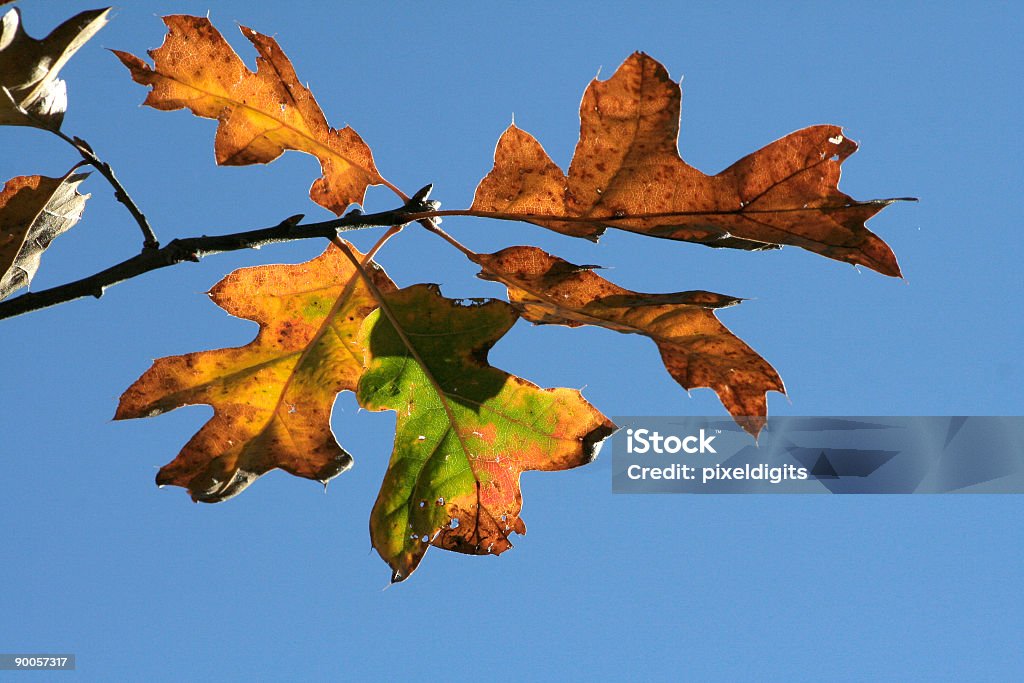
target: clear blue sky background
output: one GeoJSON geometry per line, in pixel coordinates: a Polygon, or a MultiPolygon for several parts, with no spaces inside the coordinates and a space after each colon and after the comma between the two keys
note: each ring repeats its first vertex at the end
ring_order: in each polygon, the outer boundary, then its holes
{"type": "MultiPolygon", "coordinates": [[[[1022,674],[1024,516],[1019,496],[612,496],[607,459],[578,471],[523,476],[527,535],[502,557],[473,558],[433,550],[412,580],[384,591],[390,573],[369,546],[367,519],[390,452],[394,415],[359,413],[351,394],[338,399],[333,428],[358,462],[329,489],[276,471],[225,505],[193,505],[181,489],[156,489],[152,478],[211,413],[203,406],[149,420],[111,423],[118,395],[158,356],[247,343],[256,326],[227,316],[201,294],[235,266],[306,260],[322,248],[309,242],[223,256],[151,274],[110,290],[102,301],[81,301],[0,324],[0,516],[0,651],[74,651],[79,669],[54,680],[362,677],[395,680],[426,675],[446,680],[605,677],[746,680],[1006,680],[1022,674]]],[[[447,208],[466,207],[512,114],[564,167],[577,139],[579,97],[598,69],[607,77],[632,50],[645,50],[685,80],[680,148],[687,161],[710,173],[798,127],[840,123],[863,148],[845,164],[842,188],[857,198],[916,195],[922,203],[894,206],[870,223],[900,256],[905,283],[792,249],[750,255],[611,233],[597,246],[528,226],[450,219],[445,227],[477,250],[531,242],[576,262],[606,264],[613,279],[638,291],[712,290],[753,299],[720,317],[780,370],[791,394],[770,399],[771,415],[1022,414],[1020,263],[1022,9],[1014,3],[711,3],[326,3],[188,2],[125,2],[105,29],[64,69],[72,103],[63,129],[87,139],[114,165],[163,238],[265,226],[297,212],[327,218],[306,196],[317,162],[293,152],[268,167],[215,168],[210,121],[138,107],[145,93],[102,46],[142,53],[163,41],[162,13],[210,14],[251,66],[254,53],[233,27],[236,21],[277,36],[335,127],[349,123],[370,143],[382,173],[409,193],[430,181],[447,208]]],[[[578,387],[609,415],[723,414],[710,389],[684,393],[666,374],[650,341],[596,329],[533,328],[521,322],[491,353],[494,364],[544,385],[578,387]]],[[[92,272],[137,250],[137,230],[97,176],[84,185],[93,195],[81,224],[54,244],[35,283],[37,289],[92,272]]],[[[379,256],[399,284],[438,280],[450,296],[503,294],[439,240],[412,228],[379,256]]],[[[60,174],[75,161],[70,148],[38,131],[0,129],[1,175],[60,174]]],[[[90,3],[19,2],[33,36],[90,3]]],[[[388,192],[373,190],[367,210],[394,207],[388,192]]],[[[364,250],[376,237],[368,233],[352,238],[364,250]]]]}

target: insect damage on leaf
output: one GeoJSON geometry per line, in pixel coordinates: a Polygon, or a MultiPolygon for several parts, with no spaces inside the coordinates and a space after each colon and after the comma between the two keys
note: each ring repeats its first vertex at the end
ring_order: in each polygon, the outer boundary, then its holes
{"type": "Polygon", "coordinates": [[[608,226],[654,237],[695,242],[712,246],[753,250],[785,245],[797,246],[836,260],[863,265],[886,275],[901,276],[892,249],[865,227],[865,222],[894,200],[857,201],[838,190],[841,163],[858,148],[836,125],[818,125],[799,130],[743,158],[719,174],[708,176],[683,161],[677,150],[681,91],[661,63],[642,53],[635,53],[606,81],[593,80],[582,98],[580,136],[568,173],[564,174],[532,136],[513,125],[503,133],[495,150],[494,167],[477,187],[472,209],[481,212],[504,214],[567,234],[596,240],[608,226]]]}
{"type": "Polygon", "coordinates": [[[67,93],[65,81],[58,78],[59,71],[80,48],[107,23],[108,8],[85,11],[65,21],[42,40],[33,39],[24,32],[19,8],[11,8],[0,20],[0,125],[23,125],[58,130],[67,108],[67,93]]]}
{"type": "Polygon", "coordinates": [[[573,389],[546,389],[487,365],[487,350],[512,327],[518,317],[511,305],[494,299],[468,307],[443,297],[434,285],[414,285],[387,296],[387,304],[399,328],[380,310],[368,316],[361,332],[367,368],[356,393],[361,405],[370,410],[393,410],[398,413],[393,453],[369,523],[373,545],[393,569],[393,581],[402,581],[416,569],[429,545],[470,554],[499,554],[512,547],[508,535],[527,531],[520,515],[522,500],[519,477],[526,470],[562,470],[585,464],[595,458],[600,442],[614,431],[614,425],[573,389]]]}
{"type": "Polygon", "coordinates": [[[569,326],[596,325],[620,332],[642,334],[656,343],[668,372],[683,388],[711,387],[739,424],[756,437],[765,423],[767,391],[785,392],[782,381],[772,366],[724,326],[716,317],[714,310],[738,303],[740,299],[704,291],[652,294],[639,293],[622,288],[594,273],[591,268],[572,264],[534,247],[516,246],[491,254],[479,254],[472,258],[483,268],[479,277],[505,284],[511,302],[525,319],[538,324],[557,324],[569,326]]]}
{"type": "Polygon", "coordinates": [[[77,186],[87,177],[88,173],[75,173],[74,169],[61,178],[50,178],[36,175],[15,177],[8,181],[0,193],[0,300],[5,298],[19,289],[28,286],[38,269],[43,252],[56,237],[73,227],[81,217],[87,200],[91,196],[78,193],[77,186]]]}
{"type": "Polygon", "coordinates": [[[258,51],[257,71],[252,73],[206,17],[174,15],[163,17],[169,31],[162,46],[149,52],[155,64],[151,67],[130,52],[113,51],[140,84],[153,87],[143,104],[162,110],[190,109],[194,115],[219,120],[214,146],[218,165],[243,165],[271,162],[288,149],[309,153],[319,159],[323,176],[312,184],[310,199],[340,216],[350,204],[361,204],[368,186],[386,182],[376,169],[370,148],[351,127],[332,129],[310,90],[301,84],[291,63],[274,39],[243,26],[239,29],[258,51]]]}
{"type": "MultiPolygon", "coordinates": [[[[186,405],[212,404],[215,414],[157,476],[157,483],[186,487],[195,501],[218,502],[242,492],[254,479],[274,468],[324,483],[351,466],[352,456],[339,446],[330,428],[331,411],[337,392],[354,389],[362,370],[362,348],[356,334],[365,317],[378,305],[341,250],[331,246],[320,256],[306,263],[245,268],[232,272],[210,291],[212,300],[232,315],[258,322],[261,328],[255,340],[243,347],[199,352],[159,359],[122,395],[115,419],[147,417],[186,405]]],[[[385,273],[373,263],[367,268],[379,290],[387,292],[396,289],[385,273]]]]}

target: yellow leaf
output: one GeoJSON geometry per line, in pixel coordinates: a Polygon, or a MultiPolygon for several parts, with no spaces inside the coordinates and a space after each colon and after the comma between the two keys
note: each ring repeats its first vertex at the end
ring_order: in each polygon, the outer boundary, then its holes
{"type": "MultiPolygon", "coordinates": [[[[233,315],[260,323],[257,338],[244,347],[205,351],[158,359],[123,395],[114,419],[148,417],[186,405],[211,404],[215,415],[158,474],[157,483],[187,487],[195,501],[218,502],[242,492],[254,479],[274,468],[324,483],[351,466],[352,456],[339,446],[330,428],[331,409],[338,391],[354,391],[362,369],[363,348],[356,337],[363,320],[377,304],[354,268],[338,248],[331,246],[320,256],[306,263],[245,268],[231,273],[210,291],[212,300],[233,315]]],[[[371,263],[367,268],[379,289],[390,292],[396,289],[382,269],[371,263]]]]}

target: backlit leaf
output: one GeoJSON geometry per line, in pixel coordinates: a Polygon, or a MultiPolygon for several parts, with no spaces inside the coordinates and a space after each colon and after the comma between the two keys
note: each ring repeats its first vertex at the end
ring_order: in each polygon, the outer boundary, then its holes
{"type": "Polygon", "coordinates": [[[480,277],[505,284],[511,301],[524,318],[538,324],[595,325],[621,332],[641,334],[655,340],[669,374],[684,388],[709,387],[716,392],[728,410],[744,428],[756,436],[765,423],[767,391],[785,392],[782,382],[772,366],[724,326],[715,315],[716,309],[738,303],[740,299],[704,291],[652,294],[637,293],[620,287],[596,274],[591,267],[574,265],[534,247],[517,246],[491,254],[479,254],[473,259],[483,267],[480,277]]]}
{"type": "MultiPolygon", "coordinates": [[[[195,501],[219,502],[239,493],[258,477],[273,468],[325,483],[352,465],[352,456],[339,446],[330,428],[331,409],[338,391],[354,390],[362,370],[363,350],[356,335],[365,317],[377,305],[352,265],[333,245],[320,256],[306,263],[245,268],[231,273],[210,291],[212,300],[232,315],[260,323],[259,335],[247,346],[200,352],[158,359],[122,396],[115,419],[146,417],[187,405],[210,404],[215,414],[157,476],[157,483],[186,487],[195,501]]],[[[373,263],[367,268],[382,292],[395,289],[384,272],[373,263]]]]}
{"type": "Polygon", "coordinates": [[[0,125],[22,125],[58,129],[67,108],[66,82],[58,78],[59,71],[82,46],[105,25],[110,8],[85,11],[67,20],[42,40],[33,39],[24,32],[19,8],[11,8],[0,20],[0,125]]]}
{"type": "Polygon", "coordinates": [[[396,439],[388,470],[371,516],[371,537],[375,548],[393,569],[393,581],[405,580],[415,569],[430,545],[470,554],[498,554],[512,547],[508,535],[527,531],[520,515],[522,499],[518,478],[526,470],[561,470],[589,463],[615,426],[572,389],[546,389],[487,365],[487,351],[515,322],[518,316],[510,305],[496,300],[466,303],[442,297],[435,285],[416,285],[387,297],[401,334],[380,310],[367,317],[362,333],[367,369],[359,384],[357,397],[365,409],[397,411],[396,439]]]}
{"type": "Polygon", "coordinates": [[[75,225],[81,217],[89,195],[78,194],[77,187],[88,174],[71,172],[60,179],[37,176],[19,176],[8,181],[0,193],[0,300],[29,284],[38,269],[43,251],[48,247],[53,239],[75,225]]]}
{"type": "Polygon", "coordinates": [[[175,15],[163,18],[169,30],[163,46],[148,52],[155,62],[153,68],[128,52],[114,51],[137,83],[153,86],[144,103],[160,110],[190,109],[197,116],[219,120],[214,146],[218,165],[243,165],[271,162],[288,149],[309,153],[319,159],[323,176],[311,185],[310,199],[339,215],[351,204],[362,203],[367,186],[385,182],[376,169],[370,149],[352,128],[332,129],[309,89],[301,84],[292,65],[274,39],[243,26],[239,29],[258,51],[257,71],[252,73],[206,17],[175,15]]]}
{"type": "Polygon", "coordinates": [[[494,169],[478,184],[472,210],[510,214],[562,233],[596,240],[608,226],[646,235],[740,249],[760,249],[792,244],[836,260],[863,265],[886,275],[901,275],[891,248],[866,228],[864,222],[894,200],[857,201],[838,190],[841,163],[858,148],[837,126],[819,125],[799,130],[747,156],[717,175],[709,176],[683,162],[677,150],[681,90],[662,65],[642,53],[635,53],[606,81],[593,80],[582,98],[580,137],[567,175],[556,166],[534,137],[512,125],[497,142],[494,169]],[[558,217],[587,220],[567,221],[558,217]]]}

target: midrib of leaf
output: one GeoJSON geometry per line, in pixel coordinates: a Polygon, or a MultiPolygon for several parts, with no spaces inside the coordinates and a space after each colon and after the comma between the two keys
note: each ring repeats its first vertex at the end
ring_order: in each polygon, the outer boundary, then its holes
{"type": "MultiPolygon", "coordinates": [[[[608,328],[600,322],[605,322],[623,328],[627,328],[637,334],[648,337],[655,341],[668,344],[677,343],[677,338],[669,338],[657,333],[650,332],[631,323],[618,321],[609,317],[604,317],[585,312],[583,308],[567,308],[554,297],[536,289],[518,279],[490,269],[484,264],[474,260],[480,267],[498,277],[507,285],[511,283],[517,288],[536,298],[542,303],[551,306],[556,312],[569,311],[587,320],[581,321],[574,321],[608,328]]],[[[698,338],[708,336],[702,334],[686,335],[686,336],[698,338]]],[[[468,255],[473,253],[463,247],[468,255]]]]}
{"type": "MultiPolygon", "coordinates": [[[[421,356],[384,296],[355,256],[339,238],[332,238],[331,242],[340,247],[356,268],[379,305],[381,311],[386,317],[405,348],[419,367],[438,398],[446,415],[450,429],[454,434],[462,451],[465,461],[469,464],[469,450],[462,435],[457,427],[457,421],[445,391],[421,356]]],[[[480,483],[475,471],[469,466],[475,483],[477,503],[475,513],[474,531],[479,534],[480,498],[480,483]]],[[[414,511],[411,497],[407,505],[410,519],[414,511]]],[[[417,479],[422,472],[417,474],[417,479]]]]}
{"type": "MultiPolygon", "coordinates": [[[[292,372],[288,376],[281,389],[270,417],[258,434],[263,434],[277,416],[294,378],[311,352],[318,344],[327,331],[333,329],[333,322],[336,315],[350,301],[358,278],[354,273],[345,285],[311,340],[302,350],[292,372]]],[[[344,341],[339,337],[342,346],[345,347],[344,341]]]]}
{"type": "MultiPolygon", "coordinates": [[[[257,364],[243,368],[209,382],[205,382],[174,393],[165,398],[169,398],[201,389],[229,379],[279,363],[298,355],[296,362],[279,392],[277,399],[264,424],[250,442],[263,434],[276,419],[293,380],[312,351],[327,332],[333,329],[333,321],[338,312],[346,305],[353,294],[357,276],[353,275],[346,284],[309,342],[301,351],[280,355],[257,364]]],[[[339,335],[342,347],[351,353],[339,335]]],[[[243,452],[249,445],[244,444],[241,448],[243,452]]]]}
{"type": "MultiPolygon", "coordinates": [[[[693,212],[670,212],[635,215],[628,218],[637,219],[691,215],[736,215],[755,224],[765,226],[781,233],[798,237],[814,243],[826,246],[835,246],[826,242],[805,236],[787,229],[774,226],[751,218],[744,214],[753,213],[777,213],[807,211],[812,212],[819,212],[831,220],[827,213],[828,209],[841,209],[870,204],[880,200],[864,202],[851,201],[839,207],[799,207],[758,210],[748,210],[752,205],[761,199],[774,188],[784,184],[796,176],[810,171],[826,161],[827,157],[815,163],[797,170],[780,180],[771,184],[755,197],[736,210],[717,210],[693,212]]],[[[607,185],[614,187],[622,175],[633,152],[642,116],[640,106],[646,79],[645,69],[641,68],[638,95],[634,98],[637,102],[630,145],[607,185]]],[[[582,217],[594,221],[603,221],[602,217],[594,215],[595,210],[604,203],[607,186],[602,192],[597,194],[597,199],[582,217]]],[[[616,225],[610,227],[644,235],[650,234],[642,228],[616,225]]],[[[754,242],[770,243],[748,237],[740,237],[726,231],[722,237],[734,237],[754,242]]],[[[533,215],[543,220],[558,220],[558,216],[549,216],[533,215]]],[[[604,217],[627,221],[627,217],[604,217]]]]}
{"type": "MultiPolygon", "coordinates": [[[[330,157],[341,160],[349,166],[357,169],[370,176],[376,175],[384,185],[400,196],[403,194],[392,184],[388,181],[377,171],[372,171],[361,165],[317,139],[309,129],[301,130],[288,123],[283,121],[268,113],[238,100],[212,92],[167,74],[154,68],[154,72],[165,78],[220,102],[224,102],[233,107],[242,109],[274,122],[279,128],[288,130],[311,143],[316,148],[322,150],[330,157]]],[[[294,96],[288,88],[289,95],[296,109],[294,96]]],[[[313,154],[307,150],[303,150],[287,147],[292,150],[313,154]]],[[[272,129],[264,131],[260,134],[270,133],[272,129]]],[[[300,115],[300,119],[305,123],[305,118],[300,115]]],[[[328,122],[328,129],[333,130],[328,122]]]]}
{"type": "MultiPolygon", "coordinates": [[[[661,335],[648,332],[629,323],[624,324],[612,319],[586,313],[576,309],[567,309],[554,297],[537,290],[513,277],[504,274],[490,268],[478,259],[478,254],[468,248],[439,227],[435,226],[430,230],[460,251],[484,270],[497,277],[499,282],[505,283],[506,287],[510,284],[553,308],[557,311],[570,310],[589,320],[605,322],[634,330],[636,334],[646,336],[657,342],[674,343],[672,339],[661,335]]],[[[595,324],[601,327],[606,327],[599,322],[591,323],[583,322],[583,324],[595,324]]],[[[691,335],[697,337],[701,337],[706,335],[691,335]]]]}

